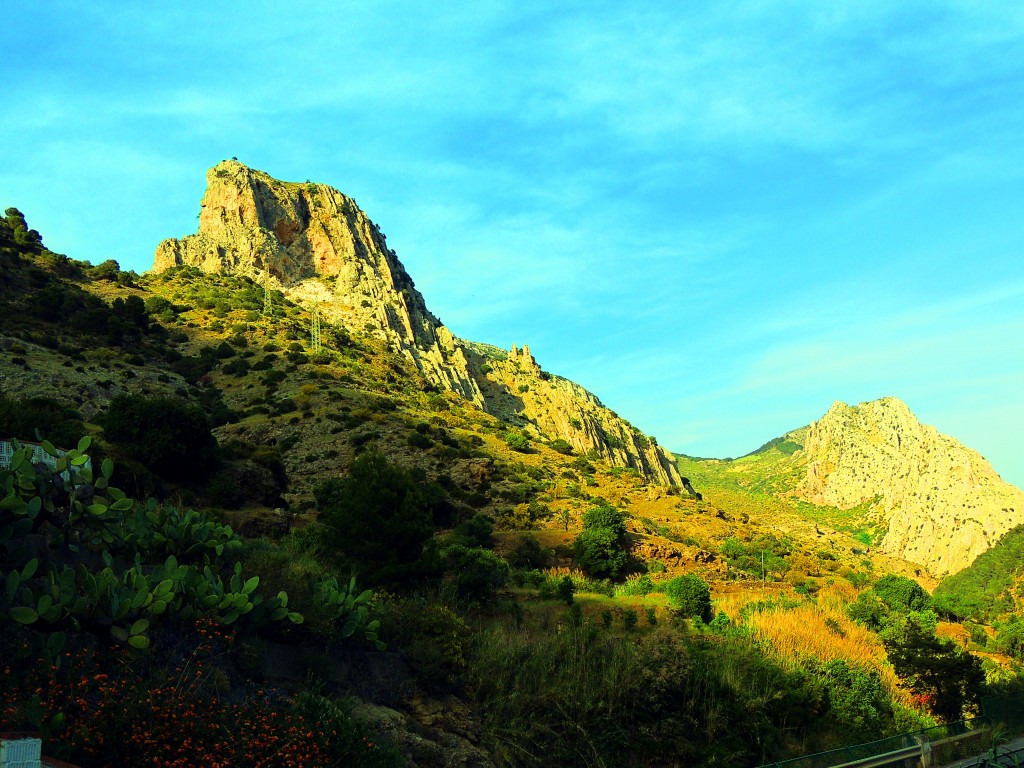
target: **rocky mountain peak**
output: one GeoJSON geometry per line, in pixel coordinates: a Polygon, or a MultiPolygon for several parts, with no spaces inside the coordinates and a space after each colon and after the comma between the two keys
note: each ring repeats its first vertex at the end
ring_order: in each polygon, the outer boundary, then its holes
{"type": "Polygon", "coordinates": [[[803,452],[806,471],[795,493],[809,501],[845,509],[867,504],[869,513],[888,527],[880,545],[884,551],[924,565],[937,577],[963,569],[1007,531],[1024,521],[1024,492],[1002,481],[992,467],[976,452],[929,426],[921,424],[906,404],[893,396],[853,406],[837,401],[822,418],[809,426],[803,452]]]}
{"type": "Polygon", "coordinates": [[[290,298],[308,306],[316,305],[325,321],[340,324],[348,330],[382,337],[393,350],[407,356],[434,386],[454,392],[484,410],[524,429],[539,439],[563,439],[582,453],[595,452],[614,464],[635,469],[653,482],[682,485],[676,468],[666,452],[604,406],[582,387],[542,372],[527,346],[500,354],[500,360],[488,360],[448,330],[429,310],[394,251],[388,248],[384,235],[352,199],[326,184],[283,182],[233,159],[219,163],[207,172],[207,188],[202,200],[198,234],[162,241],[156,249],[153,271],[189,264],[207,272],[239,274],[282,289],[290,298]]]}

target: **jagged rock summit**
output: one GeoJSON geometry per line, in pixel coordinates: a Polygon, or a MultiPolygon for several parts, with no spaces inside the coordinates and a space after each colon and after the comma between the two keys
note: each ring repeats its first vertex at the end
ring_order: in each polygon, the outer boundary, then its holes
{"type": "Polygon", "coordinates": [[[413,359],[429,379],[482,407],[483,400],[455,338],[426,308],[425,302],[377,226],[360,210],[352,199],[324,184],[282,182],[235,160],[225,160],[207,172],[207,188],[202,201],[198,234],[162,241],[156,249],[153,270],[158,272],[176,265],[192,265],[206,272],[239,274],[283,289],[295,300],[319,304],[328,320],[382,336],[390,345],[413,359]]]}
{"type": "Polygon", "coordinates": [[[189,264],[207,272],[243,275],[284,290],[289,297],[308,306],[317,305],[325,319],[360,333],[370,333],[384,339],[393,350],[409,357],[428,380],[540,439],[563,439],[581,453],[595,451],[615,465],[634,468],[650,480],[667,485],[683,485],[669,454],[601,404],[595,396],[573,383],[542,371],[527,349],[508,352],[484,345],[475,345],[455,337],[429,310],[394,251],[388,248],[384,235],[351,198],[324,184],[283,182],[233,159],[224,161],[207,171],[207,188],[201,204],[198,234],[162,241],[156,249],[153,271],[189,264]]]}
{"type": "Polygon", "coordinates": [[[942,576],[962,570],[1011,528],[1024,522],[1024,491],[1004,482],[982,456],[932,427],[921,424],[903,401],[890,397],[853,406],[837,401],[821,419],[809,425],[801,457],[805,471],[795,495],[817,504],[848,508],[868,503],[871,514],[888,527],[880,546],[884,551],[924,566],[935,576],[942,576]]]}

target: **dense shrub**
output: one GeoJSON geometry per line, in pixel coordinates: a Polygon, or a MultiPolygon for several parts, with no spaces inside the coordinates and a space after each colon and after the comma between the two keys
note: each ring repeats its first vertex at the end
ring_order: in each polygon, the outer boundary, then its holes
{"type": "Polygon", "coordinates": [[[440,555],[445,572],[444,583],[446,593],[450,598],[461,601],[484,602],[492,598],[497,590],[507,582],[509,570],[508,564],[493,552],[483,548],[454,544],[445,548],[440,555]]]}
{"type": "Polygon", "coordinates": [[[599,578],[618,578],[625,569],[628,559],[626,540],[625,515],[614,507],[603,505],[589,509],[583,516],[583,530],[573,542],[573,557],[577,564],[591,576],[599,578]]]}
{"type": "Polygon", "coordinates": [[[485,515],[478,513],[457,525],[454,529],[450,538],[452,543],[473,547],[490,547],[492,543],[493,524],[490,518],[485,515]]]}
{"type": "Polygon", "coordinates": [[[626,568],[628,557],[620,539],[610,528],[594,528],[582,531],[573,542],[573,557],[577,565],[591,576],[598,578],[618,578],[626,568]]]}
{"type": "Polygon", "coordinates": [[[873,590],[880,600],[891,610],[903,613],[908,613],[912,611],[921,611],[930,607],[931,600],[927,592],[916,582],[908,578],[893,574],[889,574],[879,579],[874,585],[873,590]]]}
{"type": "Polygon", "coordinates": [[[324,527],[324,541],[328,547],[348,558],[358,568],[363,580],[373,584],[401,582],[413,572],[413,567],[422,556],[424,545],[434,532],[432,510],[420,487],[406,470],[391,464],[385,456],[375,452],[365,452],[355,459],[345,477],[322,482],[315,490],[319,519],[324,527]]]}
{"type": "Polygon", "coordinates": [[[169,479],[182,480],[205,477],[215,468],[217,461],[217,445],[204,412],[195,406],[167,398],[149,398],[139,395],[123,395],[113,399],[104,415],[100,419],[106,439],[137,457],[156,473],[169,479]]]}
{"type": "Polygon", "coordinates": [[[699,618],[706,623],[713,619],[713,614],[709,586],[702,578],[694,574],[683,574],[672,579],[665,584],[664,591],[675,611],[681,616],[699,618]]]}
{"type": "Polygon", "coordinates": [[[77,445],[79,437],[85,432],[80,414],[74,409],[48,397],[38,397],[15,400],[0,394],[0,437],[34,441],[45,439],[58,446],[68,448],[77,445]]]}
{"type": "Polygon", "coordinates": [[[516,431],[508,431],[502,436],[506,444],[512,449],[519,452],[528,452],[531,450],[530,445],[530,441],[523,433],[516,431]]]}
{"type": "Polygon", "coordinates": [[[529,534],[520,534],[515,540],[506,555],[506,559],[511,567],[521,569],[538,569],[546,567],[550,560],[550,556],[542,547],[537,537],[529,534]]]}

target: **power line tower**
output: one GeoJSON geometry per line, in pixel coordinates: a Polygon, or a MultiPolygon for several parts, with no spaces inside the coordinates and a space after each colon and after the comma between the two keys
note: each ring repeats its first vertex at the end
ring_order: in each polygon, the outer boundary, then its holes
{"type": "Polygon", "coordinates": [[[315,303],[312,310],[311,331],[312,350],[315,355],[322,350],[319,305],[315,303]]]}

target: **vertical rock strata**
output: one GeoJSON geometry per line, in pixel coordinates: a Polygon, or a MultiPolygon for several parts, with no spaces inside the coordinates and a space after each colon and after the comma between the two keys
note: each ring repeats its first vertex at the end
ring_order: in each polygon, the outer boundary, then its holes
{"type": "Polygon", "coordinates": [[[962,570],[1013,526],[1024,522],[1024,491],[1002,481],[992,467],[976,452],[919,421],[904,403],[892,397],[852,407],[837,401],[821,419],[810,425],[804,447],[805,475],[795,493],[813,503],[848,508],[868,503],[871,513],[889,526],[880,546],[887,552],[923,565],[937,577],[962,570]]]}
{"type": "Polygon", "coordinates": [[[481,392],[467,370],[465,357],[452,334],[428,311],[420,293],[375,224],[347,196],[324,184],[282,182],[231,159],[208,170],[197,235],[163,241],[157,248],[153,268],[157,272],[176,265],[193,265],[206,272],[239,274],[280,287],[295,300],[319,303],[326,319],[383,336],[391,345],[412,359],[428,379],[482,407],[481,392]],[[333,291],[312,277],[333,280],[333,291]]]}
{"type": "Polygon", "coordinates": [[[561,438],[569,444],[578,456],[595,452],[614,465],[636,469],[642,475],[664,485],[682,486],[683,482],[673,461],[665,450],[602,404],[596,396],[572,381],[543,371],[526,345],[519,350],[514,344],[510,352],[482,345],[470,345],[469,358],[479,366],[486,365],[489,369],[487,380],[481,384],[488,410],[503,420],[522,426],[529,433],[549,439],[561,438]]]}
{"type": "Polygon", "coordinates": [[[224,161],[208,171],[197,234],[161,242],[155,253],[154,272],[180,265],[192,265],[206,272],[239,274],[283,289],[292,299],[308,305],[317,304],[326,320],[384,338],[392,348],[409,357],[428,380],[500,418],[528,427],[537,437],[562,438],[581,451],[595,450],[616,465],[635,468],[651,481],[681,486],[679,476],[668,454],[600,404],[596,397],[572,382],[543,374],[530,357],[499,365],[487,371],[468,343],[456,338],[431,312],[379,229],[348,196],[324,184],[282,182],[235,160],[224,161]],[[523,398],[518,390],[528,378],[531,395],[523,398]]]}

